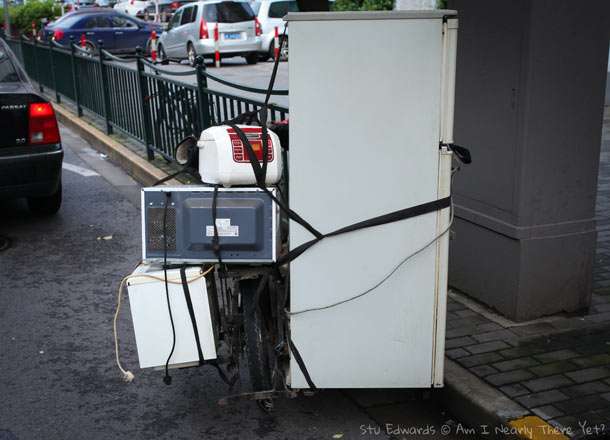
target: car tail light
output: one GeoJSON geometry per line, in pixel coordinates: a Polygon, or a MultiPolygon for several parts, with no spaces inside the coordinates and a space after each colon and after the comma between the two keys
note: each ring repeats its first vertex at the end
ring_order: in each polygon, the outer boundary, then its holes
{"type": "Polygon", "coordinates": [[[204,19],[201,19],[200,23],[199,32],[199,39],[208,39],[209,37],[209,35],[207,23],[204,19]]]}
{"type": "Polygon", "coordinates": [[[174,11],[180,7],[180,3],[175,1],[171,3],[170,8],[174,11]]]}
{"type": "Polygon", "coordinates": [[[58,143],[60,140],[58,126],[53,108],[50,103],[33,103],[29,105],[29,144],[49,144],[58,143]]]}
{"type": "Polygon", "coordinates": [[[262,28],[261,24],[258,19],[258,18],[255,17],[255,35],[257,36],[261,36],[262,34],[262,28]]]}
{"type": "Polygon", "coordinates": [[[64,31],[61,29],[56,29],[53,34],[53,38],[55,41],[59,41],[63,39],[64,37],[64,31]]]}

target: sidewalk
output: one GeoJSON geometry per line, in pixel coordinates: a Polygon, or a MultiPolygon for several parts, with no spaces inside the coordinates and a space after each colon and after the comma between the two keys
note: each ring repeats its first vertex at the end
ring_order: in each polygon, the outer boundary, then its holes
{"type": "Polygon", "coordinates": [[[597,204],[598,242],[594,273],[594,291],[589,312],[579,316],[559,316],[523,323],[514,323],[494,313],[458,292],[451,292],[448,304],[446,355],[523,407],[568,434],[573,433],[575,437],[582,436],[583,430],[579,423],[592,427],[604,425],[605,435],[610,435],[610,109],[607,108],[604,121],[597,204]]]}

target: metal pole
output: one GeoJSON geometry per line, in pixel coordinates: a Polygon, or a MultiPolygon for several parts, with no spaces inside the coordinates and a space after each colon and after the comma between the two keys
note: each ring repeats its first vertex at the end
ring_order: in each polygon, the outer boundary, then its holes
{"type": "Polygon", "coordinates": [[[39,89],[42,94],[44,91],[43,85],[40,76],[37,49],[37,39],[34,35],[33,42],[33,55],[35,68],[36,76],[36,80],[38,83],[39,89]]]}
{"type": "Polygon", "coordinates": [[[53,87],[55,91],[55,98],[57,103],[59,104],[61,103],[61,99],[60,95],[58,91],[57,81],[57,77],[55,67],[54,52],[53,48],[54,42],[52,39],[49,43],[50,68],[51,72],[53,87]]]}
{"type": "Polygon", "coordinates": [[[74,40],[74,36],[70,36],[70,45],[71,65],[71,69],[73,85],[74,100],[76,105],[77,111],[77,116],[82,118],[83,112],[80,103],[79,88],[78,77],[76,69],[76,61],[75,52],[76,50],[74,40]]]}
{"type": "Polygon", "coordinates": [[[4,0],[3,4],[4,6],[4,32],[5,38],[7,38],[11,35],[10,28],[10,15],[9,11],[10,1],[8,0],[4,0]]]}
{"type": "Polygon", "coordinates": [[[103,105],[103,113],[105,121],[106,129],[106,134],[112,134],[113,130],[112,129],[110,111],[110,105],[107,75],[106,69],[104,67],[103,44],[103,40],[98,40],[99,59],[99,63],[100,73],[102,83],[103,105]]]}
{"type": "Polygon", "coordinates": [[[146,80],[144,76],[144,65],[142,59],[143,56],[141,47],[136,47],[136,54],[137,78],[139,93],[139,99],[143,120],[143,131],[148,160],[154,160],[154,149],[152,145],[151,132],[152,123],[150,116],[148,96],[146,80]]]}
{"type": "Polygon", "coordinates": [[[205,75],[205,64],[204,59],[201,55],[196,58],[196,70],[198,103],[199,121],[201,132],[211,126],[210,110],[207,89],[207,78],[205,75]]]}

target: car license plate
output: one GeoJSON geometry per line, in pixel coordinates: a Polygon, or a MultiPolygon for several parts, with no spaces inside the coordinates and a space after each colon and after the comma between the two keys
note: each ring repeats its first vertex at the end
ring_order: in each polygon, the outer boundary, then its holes
{"type": "Polygon", "coordinates": [[[242,34],[238,32],[234,32],[232,33],[224,33],[224,39],[227,40],[235,40],[240,39],[241,35],[242,34]]]}

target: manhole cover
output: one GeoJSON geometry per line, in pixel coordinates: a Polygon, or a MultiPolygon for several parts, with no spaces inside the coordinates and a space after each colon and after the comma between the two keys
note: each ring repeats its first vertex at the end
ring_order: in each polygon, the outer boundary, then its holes
{"type": "MultiPolygon", "coordinates": [[[[7,237],[0,235],[0,252],[4,251],[7,249],[11,246],[11,240],[7,237]]],[[[1,430],[0,433],[2,432],[1,430]]]]}

